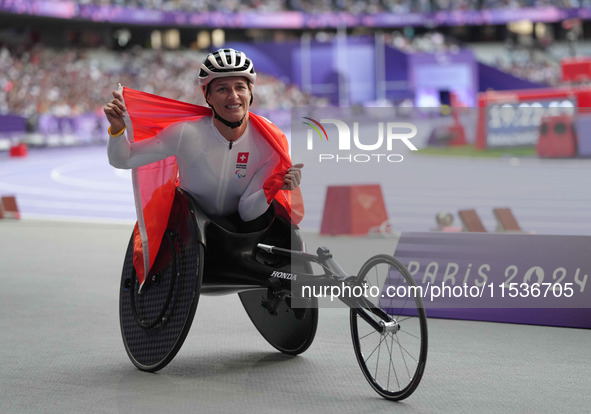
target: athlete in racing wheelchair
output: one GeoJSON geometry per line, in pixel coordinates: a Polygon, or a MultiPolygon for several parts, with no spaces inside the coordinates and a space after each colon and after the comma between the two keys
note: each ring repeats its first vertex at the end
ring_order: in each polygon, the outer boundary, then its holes
{"type": "Polygon", "coordinates": [[[295,354],[304,351],[312,341],[316,329],[317,311],[314,307],[287,311],[285,298],[269,289],[261,291],[260,286],[267,284],[279,287],[280,283],[269,278],[273,271],[286,270],[275,274],[290,274],[289,260],[255,248],[256,243],[262,242],[288,248],[302,244],[292,219],[288,195],[278,193],[294,190],[299,185],[302,165],[291,166],[284,135],[267,120],[249,113],[256,76],[252,62],[244,53],[231,49],[222,49],[208,55],[201,65],[198,77],[202,90],[212,111],[194,120],[171,123],[147,139],[133,142],[122,136],[128,126],[128,135],[138,129],[137,113],[128,114],[125,100],[138,101],[130,90],[113,91],[113,98],[103,109],[110,123],[108,150],[110,164],[119,168],[139,168],[175,156],[179,170],[179,188],[175,193],[167,225],[155,258],[143,268],[150,270],[139,277],[133,262],[137,231],[132,239],[123,277],[122,310],[122,326],[127,349],[133,362],[141,369],[152,370],[160,369],[175,356],[190,326],[192,316],[185,316],[185,322],[165,323],[172,309],[193,315],[199,294],[237,292],[258,329],[274,346],[283,352],[295,354]],[[199,274],[198,280],[189,288],[181,274],[199,274]],[[155,350],[144,350],[148,343],[159,343],[172,342],[155,350]],[[266,313],[279,317],[268,319],[274,323],[257,323],[266,313]],[[164,337],[168,340],[145,340],[144,335],[164,337]],[[258,269],[262,265],[269,269],[258,269]],[[284,201],[283,205],[274,198],[284,201]]]}
{"type": "MultiPolygon", "coordinates": [[[[355,276],[347,275],[334,260],[328,249],[320,248],[316,255],[306,254],[297,226],[303,212],[296,204],[302,164],[291,166],[285,137],[279,129],[265,119],[249,112],[256,76],[251,62],[243,53],[228,48],[208,55],[202,64],[198,77],[210,109],[182,103],[125,88],[113,92],[113,98],[103,109],[110,123],[108,150],[110,164],[119,168],[131,168],[138,215],[138,221],[127,249],[120,286],[120,322],[125,348],[132,362],[141,370],[155,371],[167,365],[180,349],[191,326],[200,294],[224,294],[237,292],[252,322],[271,345],[286,354],[299,354],[310,346],[315,336],[318,317],[317,298],[294,298],[297,284],[367,286],[381,274],[392,284],[415,285],[408,270],[392,256],[372,256],[355,276]],[[323,276],[314,275],[311,268],[313,261],[325,271],[323,276]]],[[[426,362],[427,336],[426,317],[420,296],[404,301],[372,302],[365,298],[338,297],[351,308],[350,319],[354,350],[367,381],[384,399],[399,400],[408,397],[419,385],[426,362]],[[400,361],[395,362],[393,353],[400,353],[400,361]]]]}

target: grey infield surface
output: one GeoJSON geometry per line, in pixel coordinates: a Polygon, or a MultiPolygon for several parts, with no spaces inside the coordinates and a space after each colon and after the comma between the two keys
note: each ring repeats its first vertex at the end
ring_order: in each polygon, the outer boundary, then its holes
{"type": "MultiPolygon", "coordinates": [[[[257,333],[242,308],[236,295],[201,298],[191,331],[183,347],[171,364],[156,374],[145,373],[136,369],[127,358],[120,335],[118,316],[118,287],[123,257],[131,230],[131,225],[70,223],[27,220],[17,221],[2,220],[0,226],[0,413],[274,413],[281,412],[340,413],[588,413],[591,406],[591,331],[587,330],[435,319],[429,319],[429,356],[424,378],[416,392],[402,403],[392,403],[382,399],[369,387],[357,365],[350,339],[347,310],[321,308],[317,339],[303,355],[292,357],[279,354],[257,333]]],[[[364,259],[375,253],[392,253],[392,241],[387,239],[322,238],[309,233],[305,238],[310,249],[326,243],[346,269],[356,270],[364,259]],[[355,257],[337,255],[352,242],[358,245],[359,255],[355,257]]]]}

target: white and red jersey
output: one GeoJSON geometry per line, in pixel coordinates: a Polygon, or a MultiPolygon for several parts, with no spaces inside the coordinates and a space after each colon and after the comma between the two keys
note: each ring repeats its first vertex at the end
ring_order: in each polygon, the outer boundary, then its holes
{"type": "Polygon", "coordinates": [[[153,137],[136,142],[131,142],[122,136],[109,138],[108,147],[108,155],[110,164],[117,168],[137,168],[175,155],[179,170],[179,186],[193,195],[202,209],[209,215],[218,216],[225,216],[238,212],[242,220],[249,221],[258,217],[266,211],[269,205],[263,187],[264,183],[273,173],[279,161],[279,155],[256,129],[249,123],[243,135],[231,143],[222,136],[215,126],[212,117],[203,117],[195,121],[181,122],[170,125],[153,137]]]}
{"type": "Polygon", "coordinates": [[[133,261],[139,283],[143,285],[147,271],[153,264],[158,252],[175,196],[175,183],[179,170],[180,158],[185,159],[180,171],[183,186],[201,200],[202,207],[212,214],[239,212],[246,219],[256,216],[264,211],[272,200],[276,200],[296,225],[304,216],[303,202],[299,187],[292,191],[282,190],[284,177],[291,165],[287,141],[281,130],[264,118],[253,113],[249,114],[248,134],[244,134],[245,147],[237,148],[221,138],[213,125],[211,109],[127,88],[120,87],[127,110],[124,116],[127,138],[111,139],[109,143],[109,157],[113,165],[123,168],[132,168],[132,182],[138,220],[134,230],[134,250],[133,261]],[[236,164],[246,164],[246,170],[250,169],[250,177],[242,167],[233,171],[237,178],[249,182],[240,182],[236,188],[230,178],[232,158],[224,157],[226,148],[236,154],[236,164]],[[261,146],[265,141],[274,152],[269,156],[258,150],[261,146]],[[260,195],[260,180],[264,180],[262,187],[266,202],[260,195]],[[150,139],[155,139],[144,147],[137,144],[150,139]],[[204,180],[208,167],[212,172],[208,180],[204,180]],[[225,161],[228,169],[224,170],[222,162],[216,163],[216,159],[225,161]],[[171,132],[160,135],[165,128],[171,128],[171,132]],[[255,162],[251,158],[256,152],[259,156],[255,162]],[[208,151],[210,144],[214,150],[208,151]],[[269,169],[272,173],[265,177],[269,169]]]}

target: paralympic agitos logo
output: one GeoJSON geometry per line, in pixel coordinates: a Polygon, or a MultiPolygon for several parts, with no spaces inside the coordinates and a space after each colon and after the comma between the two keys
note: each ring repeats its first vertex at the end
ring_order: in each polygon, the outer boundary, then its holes
{"type": "Polygon", "coordinates": [[[352,122],[352,133],[349,125],[344,121],[337,119],[321,119],[320,122],[311,118],[302,117],[311,122],[302,122],[312,128],[307,130],[307,150],[314,150],[314,142],[316,134],[320,137],[320,141],[329,141],[327,129],[332,130],[327,124],[336,127],[338,135],[338,153],[319,153],[319,162],[346,162],[367,163],[371,161],[378,162],[401,162],[405,159],[402,154],[393,153],[394,143],[401,141],[410,151],[417,151],[416,147],[410,140],[417,135],[417,128],[414,124],[406,122],[378,122],[376,126],[364,125],[364,131],[368,131],[362,142],[359,131],[360,127],[359,122],[352,122]],[[373,134],[377,133],[377,138],[366,139],[370,132],[373,134]],[[362,151],[353,153],[351,149],[352,144],[357,151],[362,151]],[[369,143],[366,141],[374,141],[369,143]]]}

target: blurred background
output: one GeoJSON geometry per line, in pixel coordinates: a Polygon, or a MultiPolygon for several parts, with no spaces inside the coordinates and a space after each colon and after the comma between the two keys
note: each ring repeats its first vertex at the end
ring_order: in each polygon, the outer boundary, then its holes
{"type": "MultiPolygon", "coordinates": [[[[101,110],[118,84],[179,100],[204,104],[196,79],[199,64],[208,52],[224,46],[240,49],[253,59],[258,75],[253,111],[268,117],[289,133],[291,108],[305,106],[336,106],[356,108],[358,114],[371,107],[390,107],[396,116],[419,119],[428,127],[418,142],[423,158],[414,165],[448,171],[461,168],[455,176],[441,177],[419,190],[424,197],[433,193],[433,199],[421,199],[408,206],[394,205],[400,199],[381,185],[390,217],[396,216],[396,227],[403,230],[426,230],[443,225],[436,218],[462,209],[481,209],[485,226],[497,226],[491,207],[514,207],[534,232],[589,233],[586,198],[573,186],[571,198],[565,197],[564,181],[570,182],[573,169],[588,168],[591,142],[583,132],[589,123],[585,111],[591,102],[591,0],[322,0],[221,1],[155,0],[0,0],[0,194],[15,194],[23,217],[72,217],[130,222],[134,217],[128,172],[111,170],[104,157],[107,123],[101,110]],[[454,177],[485,175],[500,158],[512,167],[531,165],[552,175],[557,188],[548,188],[536,209],[546,206],[546,214],[534,212],[527,190],[514,189],[520,200],[506,196],[507,185],[497,186],[498,194],[484,202],[468,181],[461,184],[462,196],[440,189],[454,177]],[[571,209],[571,225],[556,225],[556,210],[571,209]],[[464,167],[463,161],[476,157],[482,162],[464,167]],[[465,157],[462,162],[450,160],[446,155],[465,157]],[[552,204],[563,198],[568,206],[552,204]]],[[[309,228],[319,228],[323,204],[323,197],[311,205],[309,228]]],[[[534,170],[523,185],[534,188],[540,175],[534,170]]],[[[462,226],[459,216],[443,227],[462,226]]],[[[500,174],[510,177],[514,169],[500,174]]]]}

